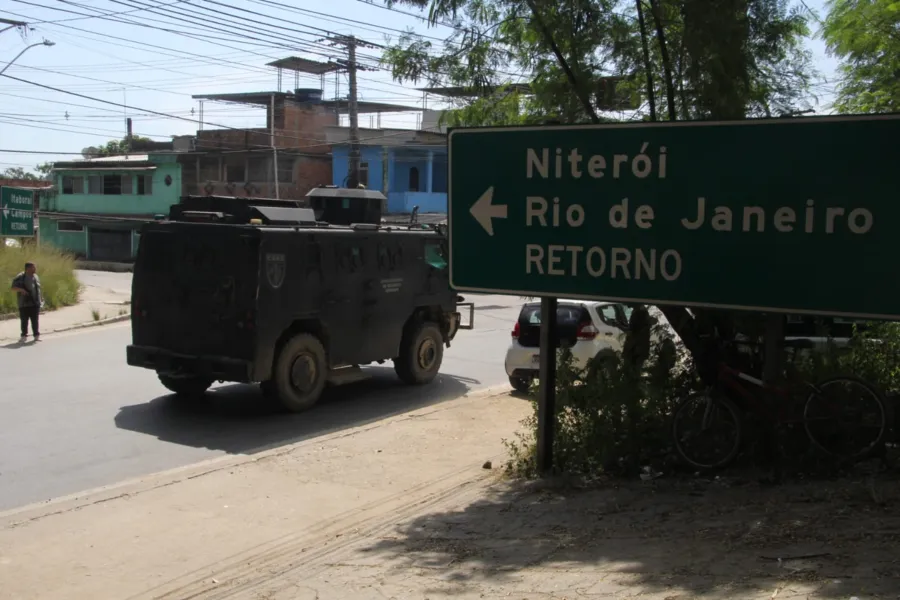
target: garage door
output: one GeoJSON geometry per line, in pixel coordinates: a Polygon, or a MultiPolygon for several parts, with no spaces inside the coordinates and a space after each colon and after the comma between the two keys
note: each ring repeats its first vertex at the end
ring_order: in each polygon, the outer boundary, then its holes
{"type": "Polygon", "coordinates": [[[131,230],[109,230],[89,228],[89,260],[100,261],[132,261],[131,230]]]}

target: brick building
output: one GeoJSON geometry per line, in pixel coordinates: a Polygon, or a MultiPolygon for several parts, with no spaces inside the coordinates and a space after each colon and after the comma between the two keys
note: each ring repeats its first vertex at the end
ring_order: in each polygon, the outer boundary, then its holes
{"type": "Polygon", "coordinates": [[[302,199],[312,186],[330,183],[332,176],[330,147],[325,141],[325,127],[334,124],[336,116],[321,104],[321,90],[298,90],[294,93],[280,92],[264,92],[194,96],[203,100],[215,100],[266,107],[266,127],[251,129],[202,129],[198,131],[193,151],[180,156],[184,194],[202,194],[277,197],[285,199],[302,199]],[[275,170],[278,174],[276,187],[275,170]]]}
{"type": "MultiPolygon", "coordinates": [[[[192,97],[200,102],[200,127],[192,150],[179,158],[182,168],[183,194],[203,194],[264,197],[301,200],[312,187],[333,183],[332,150],[326,130],[340,123],[340,116],[348,112],[348,101],[343,99],[324,100],[325,76],[331,74],[338,78],[346,67],[332,62],[325,63],[296,57],[289,57],[267,64],[278,70],[278,91],[198,95],[192,97]],[[204,106],[208,102],[218,102],[263,108],[266,112],[265,127],[248,129],[208,127],[205,123],[204,106]],[[320,88],[299,88],[299,73],[320,77],[320,88]],[[295,73],[295,85],[293,91],[281,92],[282,70],[295,73]]],[[[417,109],[407,106],[359,101],[358,108],[359,114],[379,114],[383,112],[404,112],[417,109]]]]}

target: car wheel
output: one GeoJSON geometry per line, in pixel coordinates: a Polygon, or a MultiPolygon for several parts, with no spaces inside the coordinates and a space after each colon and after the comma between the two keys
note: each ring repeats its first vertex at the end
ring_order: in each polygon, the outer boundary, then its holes
{"type": "Polygon", "coordinates": [[[301,333],[289,340],[282,349],[277,359],[273,377],[274,387],[281,404],[291,412],[302,412],[314,406],[320,398],[327,379],[327,361],[324,347],[318,338],[311,334],[301,333]]]}
{"type": "Polygon", "coordinates": [[[526,378],[510,376],[509,381],[514,390],[520,393],[526,394],[530,391],[532,380],[526,378]]]}
{"type": "Polygon", "coordinates": [[[443,353],[443,336],[438,326],[431,322],[424,322],[404,334],[401,344],[400,355],[394,361],[395,370],[399,378],[407,384],[423,384],[431,382],[437,375],[442,363],[443,353]]]}
{"type": "Polygon", "coordinates": [[[170,391],[181,397],[199,397],[203,395],[213,382],[212,380],[196,376],[179,376],[162,373],[157,373],[160,383],[170,391]]]}

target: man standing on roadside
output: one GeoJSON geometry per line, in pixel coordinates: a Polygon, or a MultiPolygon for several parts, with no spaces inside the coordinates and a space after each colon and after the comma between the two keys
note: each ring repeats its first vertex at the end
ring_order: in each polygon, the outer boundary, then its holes
{"type": "Polygon", "coordinates": [[[39,326],[39,312],[43,303],[40,280],[36,273],[36,266],[30,262],[26,262],[24,271],[18,274],[13,280],[11,289],[17,293],[18,306],[21,324],[21,342],[26,341],[28,333],[28,322],[30,321],[34,340],[38,342],[40,337],[39,326]]]}

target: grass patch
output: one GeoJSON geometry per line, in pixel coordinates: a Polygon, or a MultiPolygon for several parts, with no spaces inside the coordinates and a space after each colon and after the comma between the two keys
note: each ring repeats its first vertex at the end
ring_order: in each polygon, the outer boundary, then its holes
{"type": "Polygon", "coordinates": [[[74,273],[75,262],[72,256],[51,247],[38,247],[30,242],[17,246],[9,246],[0,240],[0,315],[18,312],[16,294],[9,289],[13,278],[24,269],[25,262],[30,261],[36,264],[42,287],[45,310],[51,310],[77,303],[80,290],[80,285],[74,273]]]}

